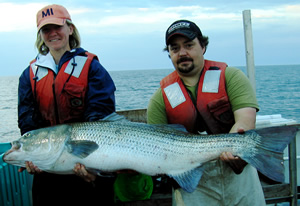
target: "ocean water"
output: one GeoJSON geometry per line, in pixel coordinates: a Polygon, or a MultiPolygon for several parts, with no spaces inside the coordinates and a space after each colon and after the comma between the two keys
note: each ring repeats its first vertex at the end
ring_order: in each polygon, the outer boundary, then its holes
{"type": "MultiPolygon", "coordinates": [[[[281,114],[283,118],[296,120],[300,124],[300,65],[277,65],[273,66],[256,66],[256,94],[260,108],[259,115],[281,114]]],[[[108,71],[114,81],[117,88],[116,95],[116,109],[121,110],[142,109],[147,107],[149,99],[159,86],[159,81],[165,76],[173,71],[173,69],[157,69],[153,70],[143,70],[121,71],[108,71]]],[[[0,77],[0,142],[7,142],[19,138],[19,131],[17,121],[17,102],[18,76],[8,77],[0,77]]],[[[239,68],[246,73],[246,67],[237,67],[239,68]]]]}

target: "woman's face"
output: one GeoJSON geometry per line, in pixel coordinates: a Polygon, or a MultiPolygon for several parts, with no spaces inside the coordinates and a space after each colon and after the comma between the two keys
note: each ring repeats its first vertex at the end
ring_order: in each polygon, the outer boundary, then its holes
{"type": "Polygon", "coordinates": [[[46,45],[49,49],[51,53],[56,52],[64,53],[65,51],[69,51],[70,49],[69,41],[69,37],[73,32],[73,27],[66,24],[62,26],[53,24],[49,24],[44,26],[40,29],[40,34],[42,39],[46,45]]]}

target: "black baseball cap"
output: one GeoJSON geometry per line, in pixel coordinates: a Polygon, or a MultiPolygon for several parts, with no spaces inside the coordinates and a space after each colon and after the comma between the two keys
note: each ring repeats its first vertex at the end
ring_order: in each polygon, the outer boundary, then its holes
{"type": "Polygon", "coordinates": [[[186,20],[178,20],[176,21],[170,25],[166,32],[166,45],[170,44],[169,43],[170,38],[174,36],[175,35],[181,35],[186,37],[191,40],[192,40],[198,36],[202,36],[202,33],[198,26],[193,22],[186,20]]]}

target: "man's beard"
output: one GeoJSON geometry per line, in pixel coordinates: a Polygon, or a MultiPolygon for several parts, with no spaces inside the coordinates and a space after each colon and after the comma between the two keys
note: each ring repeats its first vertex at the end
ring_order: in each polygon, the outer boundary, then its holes
{"type": "Polygon", "coordinates": [[[192,64],[188,67],[182,67],[178,66],[177,68],[180,73],[182,73],[186,74],[194,70],[195,66],[194,67],[193,59],[186,57],[184,57],[182,58],[177,61],[177,65],[178,65],[182,62],[187,61],[192,61],[192,64]]]}
{"type": "Polygon", "coordinates": [[[186,74],[194,70],[194,64],[192,64],[188,67],[186,67],[182,68],[184,67],[179,67],[177,68],[180,73],[185,73],[186,74]]]}

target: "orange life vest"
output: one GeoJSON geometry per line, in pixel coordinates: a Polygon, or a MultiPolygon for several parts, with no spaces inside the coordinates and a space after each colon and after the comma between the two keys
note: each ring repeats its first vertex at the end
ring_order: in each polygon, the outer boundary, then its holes
{"type": "Polygon", "coordinates": [[[32,89],[39,110],[44,121],[48,122],[47,125],[54,125],[69,122],[82,121],[85,105],[85,96],[88,84],[88,74],[91,62],[95,58],[97,58],[96,55],[86,52],[86,56],[76,56],[62,65],[57,75],[52,70],[45,67],[35,65],[36,60],[33,60],[30,65],[30,77],[32,89]]]}
{"type": "Polygon", "coordinates": [[[233,114],[226,90],[225,71],[227,66],[226,63],[205,60],[205,63],[198,85],[196,106],[193,102],[188,92],[176,71],[170,74],[160,82],[163,96],[165,104],[168,121],[169,124],[182,124],[190,132],[196,132],[201,131],[204,125],[205,130],[210,134],[225,133],[229,132],[234,123],[234,118],[233,114]]]}

